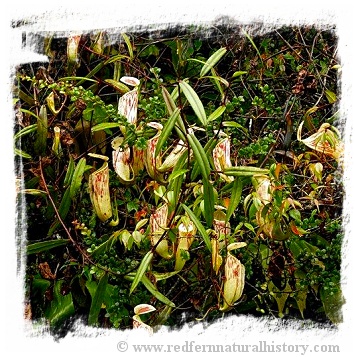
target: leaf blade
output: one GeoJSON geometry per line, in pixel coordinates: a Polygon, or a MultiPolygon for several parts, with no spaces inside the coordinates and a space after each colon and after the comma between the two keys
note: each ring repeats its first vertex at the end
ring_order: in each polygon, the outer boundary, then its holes
{"type": "Polygon", "coordinates": [[[96,325],[98,321],[98,316],[100,312],[101,308],[105,295],[105,293],[108,281],[108,274],[106,271],[103,276],[100,279],[91,303],[90,310],[89,309],[88,324],[91,325],[96,325]]]}
{"type": "Polygon", "coordinates": [[[226,217],[226,221],[228,222],[239,203],[241,199],[242,189],[243,188],[242,181],[240,177],[237,177],[234,181],[233,183],[231,197],[228,208],[227,207],[226,217]]]}
{"type": "Polygon", "coordinates": [[[55,248],[65,245],[69,243],[69,239],[56,239],[54,240],[53,240],[42,242],[33,243],[28,245],[27,248],[27,255],[35,254],[39,253],[55,248]]]}
{"type": "Polygon", "coordinates": [[[132,294],[135,289],[141,280],[143,276],[148,268],[149,265],[153,258],[153,254],[152,250],[149,250],[143,258],[137,270],[137,272],[131,285],[130,289],[129,294],[132,294]]]}
{"type": "Polygon", "coordinates": [[[224,47],[222,47],[211,55],[207,60],[200,72],[200,76],[202,77],[208,73],[218,62],[224,55],[226,53],[227,49],[224,47]]]}
{"type": "Polygon", "coordinates": [[[172,131],[175,125],[177,119],[180,114],[180,110],[179,108],[175,108],[173,112],[164,126],[160,134],[160,136],[156,145],[155,153],[155,157],[156,157],[160,154],[161,149],[166,142],[172,131]]]}
{"type": "Polygon", "coordinates": [[[188,207],[184,204],[182,204],[182,206],[191,219],[195,225],[197,229],[200,233],[205,242],[206,246],[211,253],[212,251],[211,241],[205,229],[198,218],[196,216],[189,207],[188,207]]]}
{"type": "Polygon", "coordinates": [[[171,307],[175,307],[175,304],[159,291],[144,274],[141,279],[142,282],[149,292],[156,298],[165,304],[171,307]]]}
{"type": "Polygon", "coordinates": [[[184,81],[179,81],[179,85],[185,96],[191,106],[197,117],[203,126],[206,127],[207,123],[207,120],[205,111],[202,103],[196,92],[194,90],[188,83],[184,81]]]}
{"type": "Polygon", "coordinates": [[[210,165],[206,154],[203,148],[192,131],[188,134],[187,135],[187,139],[189,143],[194,154],[195,159],[199,166],[203,178],[207,181],[209,180],[210,172],[210,165]]]}

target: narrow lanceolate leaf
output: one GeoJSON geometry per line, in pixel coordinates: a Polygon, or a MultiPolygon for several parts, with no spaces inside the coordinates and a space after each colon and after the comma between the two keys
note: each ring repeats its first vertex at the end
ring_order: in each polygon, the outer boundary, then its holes
{"type": "Polygon", "coordinates": [[[187,134],[187,139],[192,150],[196,161],[198,163],[202,177],[207,181],[209,180],[210,172],[210,165],[206,154],[203,148],[195,136],[193,132],[189,132],[191,133],[187,134]]]}
{"type": "Polygon", "coordinates": [[[246,166],[238,166],[236,167],[226,168],[224,171],[225,174],[229,176],[251,176],[263,174],[268,174],[270,170],[256,167],[246,166]]]}
{"type": "Polygon", "coordinates": [[[75,310],[73,302],[72,294],[69,292],[68,294],[64,295],[61,293],[64,280],[58,280],[54,283],[53,294],[53,298],[45,312],[45,316],[49,321],[51,326],[61,326],[65,320],[69,318],[75,314],[75,310]]]}
{"type": "Polygon", "coordinates": [[[100,312],[101,308],[104,298],[107,286],[108,280],[108,273],[105,272],[103,276],[101,277],[91,303],[88,320],[88,325],[93,325],[97,324],[98,320],[98,316],[100,312]]]}
{"type": "Polygon", "coordinates": [[[212,184],[207,180],[203,179],[202,182],[203,182],[203,186],[204,206],[203,204],[204,210],[204,215],[206,222],[207,227],[211,227],[211,226],[213,222],[214,204],[215,202],[213,188],[212,184]]]}
{"type": "Polygon", "coordinates": [[[208,58],[205,64],[202,68],[200,74],[201,77],[205,75],[217,64],[219,60],[223,57],[227,50],[225,47],[223,47],[218,50],[212,55],[208,58]]]}
{"type": "Polygon", "coordinates": [[[193,222],[200,233],[205,242],[206,246],[211,253],[212,250],[211,241],[209,236],[206,231],[204,227],[200,221],[192,211],[191,209],[184,204],[182,204],[182,206],[187,214],[188,214],[190,218],[193,222]]]}
{"type": "Polygon", "coordinates": [[[221,106],[219,107],[212,113],[211,113],[207,119],[208,122],[210,123],[210,122],[215,120],[221,116],[224,112],[226,108],[225,106],[221,106]]]}
{"type": "Polygon", "coordinates": [[[102,255],[110,249],[115,245],[119,237],[119,235],[123,232],[120,230],[115,232],[106,240],[106,241],[101,244],[91,252],[91,256],[94,257],[96,257],[102,255]]]}
{"type": "Polygon", "coordinates": [[[115,80],[111,79],[107,79],[103,81],[110,85],[115,89],[122,94],[124,94],[130,91],[130,88],[124,84],[115,80]]]}
{"type": "Polygon", "coordinates": [[[41,155],[45,153],[47,145],[46,146],[48,131],[48,125],[47,110],[45,105],[42,105],[40,109],[37,124],[37,135],[36,140],[34,144],[34,147],[37,154],[41,155]]]}
{"type": "MultiPolygon", "coordinates": [[[[119,61],[124,58],[127,59],[129,59],[129,57],[124,55],[114,55],[105,61],[103,62],[104,61],[99,62],[97,66],[96,66],[84,77],[77,83],[77,86],[81,85],[83,83],[88,80],[92,77],[105,66],[113,62],[115,62],[119,61]]],[[[79,78],[81,77],[76,77],[79,78]]]]}
{"type": "Polygon", "coordinates": [[[233,73],[232,78],[238,77],[240,76],[249,73],[246,71],[237,71],[233,73]]]}
{"type": "Polygon", "coordinates": [[[149,292],[156,298],[160,301],[169,306],[174,307],[175,307],[175,304],[160,292],[158,290],[144,274],[141,279],[142,282],[149,292]]]}
{"type": "Polygon", "coordinates": [[[85,171],[86,165],[86,160],[85,158],[81,158],[78,163],[74,171],[70,187],[70,197],[73,199],[79,190],[82,182],[83,175],[85,171]]]}
{"type": "Polygon", "coordinates": [[[71,183],[73,175],[75,168],[75,164],[73,159],[70,155],[70,157],[68,165],[66,172],[66,173],[63,184],[65,187],[69,185],[71,183]]]}
{"type": "Polygon", "coordinates": [[[191,106],[197,117],[203,126],[205,128],[207,124],[207,120],[205,111],[202,103],[196,92],[194,90],[188,83],[184,81],[179,81],[179,85],[185,96],[191,106]]]}
{"type": "MultiPolygon", "coordinates": [[[[205,145],[203,149],[206,154],[207,157],[212,157],[212,153],[218,141],[217,141],[215,137],[212,137],[205,145]]],[[[197,162],[194,163],[191,175],[191,180],[193,180],[194,181],[200,172],[200,168],[197,162]]]]}
{"type": "Polygon", "coordinates": [[[133,59],[134,55],[133,54],[133,48],[130,40],[128,36],[124,33],[121,34],[127,46],[128,51],[129,53],[130,59],[133,59]]]}
{"type": "Polygon", "coordinates": [[[47,196],[47,192],[42,190],[36,189],[24,189],[20,191],[22,192],[21,193],[25,194],[29,194],[31,195],[45,197],[47,196]]]}
{"type": "Polygon", "coordinates": [[[172,97],[168,91],[165,87],[162,87],[162,94],[168,111],[169,115],[172,115],[175,109],[177,108],[175,103],[172,97]]]}
{"type": "Polygon", "coordinates": [[[20,149],[16,148],[14,148],[14,154],[22,157],[27,159],[31,159],[32,157],[32,156],[25,152],[20,149]]]}
{"type": "Polygon", "coordinates": [[[175,169],[170,175],[168,179],[169,182],[173,181],[176,178],[184,174],[190,170],[187,169],[182,169],[178,170],[175,171],[175,169]]]}
{"type": "Polygon", "coordinates": [[[120,124],[118,123],[112,123],[107,122],[105,123],[101,123],[94,126],[91,129],[92,132],[95,132],[103,130],[110,129],[118,127],[120,127],[120,124]]]}
{"type": "Polygon", "coordinates": [[[65,245],[69,243],[69,239],[54,239],[56,240],[52,240],[43,242],[39,242],[31,244],[27,246],[27,253],[28,255],[40,253],[51,249],[59,247],[65,245]]]}
{"type": "Polygon", "coordinates": [[[232,190],[231,197],[227,211],[226,216],[226,221],[228,222],[231,217],[233,213],[236,209],[239,203],[241,198],[243,184],[242,186],[242,179],[238,176],[235,181],[234,179],[232,190]]]}
{"type": "Polygon", "coordinates": [[[227,87],[229,86],[229,82],[225,79],[219,76],[215,75],[211,76],[204,76],[204,78],[207,78],[215,82],[216,83],[221,83],[225,85],[227,87]]]}
{"type": "Polygon", "coordinates": [[[20,138],[25,135],[27,135],[37,130],[37,124],[31,124],[33,125],[26,126],[26,127],[22,129],[14,135],[14,141],[18,140],[20,138]]]}
{"type": "Polygon", "coordinates": [[[150,251],[146,253],[141,262],[130,288],[130,292],[129,292],[131,295],[141,280],[143,276],[148,268],[153,258],[153,252],[151,249],[150,251]]]}
{"type": "MultiPolygon", "coordinates": [[[[173,98],[172,97],[165,87],[162,87],[162,93],[169,115],[171,116],[177,108],[173,98]]],[[[177,123],[177,132],[180,138],[180,139],[184,139],[184,135],[181,133],[186,134],[186,130],[182,119],[180,115],[180,113],[176,119],[177,123]]]]}
{"type": "Polygon", "coordinates": [[[159,139],[156,145],[155,152],[155,158],[160,153],[161,149],[166,142],[169,137],[177,119],[180,114],[180,110],[179,108],[175,108],[173,112],[161,131],[159,139]]]}
{"type": "Polygon", "coordinates": [[[337,101],[337,97],[335,93],[329,90],[325,90],[326,97],[330,105],[331,104],[332,104],[336,102],[337,101]]]}
{"type": "Polygon", "coordinates": [[[224,91],[221,85],[220,80],[215,79],[218,77],[217,74],[217,73],[213,67],[211,70],[212,75],[213,75],[210,79],[212,83],[214,83],[218,90],[219,90],[221,97],[222,101],[224,101],[225,96],[224,91]]]}
{"type": "MultiPolygon", "coordinates": [[[[65,192],[62,198],[62,200],[58,209],[59,217],[63,220],[65,219],[69,211],[72,202],[70,194],[70,187],[68,187],[65,192]]],[[[48,236],[51,236],[60,224],[59,220],[57,219],[50,227],[50,228],[48,232],[48,236]]]]}
{"type": "MultiPolygon", "coordinates": [[[[86,76],[87,77],[73,76],[70,76],[66,77],[61,77],[59,81],[57,82],[64,81],[72,81],[79,80],[80,82],[81,83],[87,81],[95,83],[98,83],[98,81],[93,79],[91,79],[86,76]]],[[[79,85],[79,81],[78,84],[76,85],[79,85]]]]}

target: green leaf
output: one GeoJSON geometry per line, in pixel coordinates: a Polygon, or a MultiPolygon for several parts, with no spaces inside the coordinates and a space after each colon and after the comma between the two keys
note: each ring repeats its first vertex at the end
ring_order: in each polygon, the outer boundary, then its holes
{"type": "Polygon", "coordinates": [[[141,279],[142,282],[149,292],[156,298],[160,301],[169,306],[174,307],[175,307],[175,304],[160,292],[158,290],[144,274],[141,279]]]}
{"type": "Polygon", "coordinates": [[[258,55],[262,65],[264,66],[263,61],[263,60],[259,51],[253,40],[249,34],[244,30],[242,30],[245,35],[252,45],[256,51],[258,55]]]}
{"type": "Polygon", "coordinates": [[[36,294],[38,292],[39,295],[42,296],[44,295],[46,291],[50,288],[51,284],[51,283],[49,280],[40,278],[33,278],[31,286],[32,293],[36,294]]]}
{"type": "Polygon", "coordinates": [[[242,125],[236,122],[232,121],[225,121],[221,124],[223,124],[223,126],[228,127],[233,127],[239,129],[241,129],[244,133],[248,134],[248,129],[246,128],[242,125]]]}
{"type": "MultiPolygon", "coordinates": [[[[65,192],[63,196],[62,200],[58,209],[58,213],[63,221],[66,217],[69,211],[71,204],[72,201],[70,195],[70,187],[68,187],[65,192]]],[[[58,227],[61,224],[57,218],[50,227],[50,228],[48,232],[48,236],[51,236],[58,227]]]]}
{"type": "MultiPolygon", "coordinates": [[[[99,64],[95,67],[84,77],[77,83],[77,86],[79,86],[86,81],[87,81],[105,66],[110,63],[118,61],[124,58],[127,59],[129,59],[129,57],[124,55],[114,55],[114,56],[103,62],[104,61],[99,62],[99,64]]],[[[94,80],[90,80],[95,82],[97,82],[94,80]]],[[[80,78],[82,77],[78,77],[76,78],[80,78]]]]}
{"type": "Polygon", "coordinates": [[[114,88],[119,92],[123,94],[124,94],[130,91],[130,88],[121,82],[111,79],[106,79],[103,81],[110,85],[114,88]]]}
{"type": "Polygon", "coordinates": [[[242,176],[240,177],[247,176],[251,176],[263,174],[268,174],[270,170],[256,167],[246,166],[238,166],[236,167],[226,168],[223,173],[227,175],[228,176],[242,176]]]}
{"type": "Polygon", "coordinates": [[[169,182],[182,175],[189,171],[188,169],[182,169],[174,171],[170,174],[170,175],[168,179],[169,182]]]}
{"type": "Polygon", "coordinates": [[[75,163],[71,155],[69,161],[68,166],[66,172],[66,173],[63,184],[65,187],[69,185],[71,185],[70,184],[72,180],[73,175],[75,168],[75,163]]]}
{"type": "Polygon", "coordinates": [[[180,87],[195,113],[197,117],[200,121],[204,128],[207,124],[207,120],[205,111],[202,103],[196,92],[194,90],[188,83],[184,81],[180,81],[179,84],[180,87]]]}
{"type": "Polygon", "coordinates": [[[148,268],[153,258],[153,254],[154,255],[152,250],[149,250],[143,258],[141,262],[139,268],[138,266],[137,272],[131,285],[129,294],[132,294],[135,289],[141,280],[143,276],[148,268]]]}
{"type": "Polygon", "coordinates": [[[191,133],[187,134],[187,139],[193,152],[195,160],[199,166],[202,177],[207,181],[209,180],[210,172],[210,165],[206,154],[203,148],[200,143],[195,136],[193,132],[189,132],[191,133]]]}
{"type": "Polygon", "coordinates": [[[54,239],[56,240],[51,240],[43,242],[39,242],[30,244],[27,247],[27,253],[28,255],[40,253],[51,249],[66,245],[69,243],[69,239],[54,239]]]}
{"type": "Polygon", "coordinates": [[[35,101],[34,98],[26,94],[25,92],[18,88],[16,88],[15,92],[21,100],[27,103],[31,107],[35,105],[35,101]]]}
{"type": "Polygon", "coordinates": [[[161,149],[163,146],[167,141],[175,125],[175,123],[177,119],[180,114],[180,110],[179,108],[175,108],[173,112],[164,126],[161,132],[160,136],[156,145],[155,153],[155,157],[157,157],[160,153],[161,149]]]}
{"type": "Polygon", "coordinates": [[[85,171],[86,167],[86,160],[85,158],[81,158],[78,163],[74,171],[70,186],[70,198],[73,199],[79,190],[82,182],[83,175],[85,171]]]}
{"type": "Polygon", "coordinates": [[[31,195],[45,197],[47,196],[47,192],[43,191],[44,190],[34,189],[25,189],[21,190],[21,193],[25,194],[29,194],[31,195]]]}
{"type": "Polygon", "coordinates": [[[227,49],[224,47],[222,47],[210,56],[207,60],[205,64],[202,68],[200,74],[201,77],[206,75],[217,63],[224,55],[226,53],[227,49]]]}
{"type": "Polygon", "coordinates": [[[181,188],[183,181],[183,177],[182,175],[178,175],[178,173],[184,170],[189,171],[186,167],[187,163],[188,151],[185,151],[179,159],[171,174],[168,181],[169,183],[168,191],[172,191],[174,199],[171,203],[172,205],[172,209],[175,209],[176,206],[179,201],[179,197],[181,194],[181,188]],[[175,178],[170,178],[173,175],[175,175],[175,178]]]}
{"type": "Polygon", "coordinates": [[[104,299],[108,281],[108,274],[106,271],[100,279],[91,303],[88,319],[88,324],[91,325],[96,325],[98,321],[98,318],[102,305],[104,299]]]}
{"type": "MultiPolygon", "coordinates": [[[[28,114],[34,117],[38,120],[40,120],[40,117],[38,116],[34,113],[28,110],[21,108],[20,107],[20,111],[26,114],[28,114]]],[[[37,124],[33,124],[36,125],[37,127],[37,124]]]]}
{"type": "Polygon", "coordinates": [[[241,199],[242,189],[243,188],[242,179],[238,176],[234,181],[233,183],[230,201],[227,209],[226,216],[227,223],[230,219],[233,213],[236,209],[241,199]]]}
{"type": "Polygon", "coordinates": [[[165,280],[179,273],[179,271],[176,271],[164,273],[153,272],[152,270],[152,273],[154,276],[156,280],[156,281],[165,280]]]}
{"type": "Polygon", "coordinates": [[[244,222],[243,225],[247,228],[254,233],[255,233],[254,228],[250,223],[246,222],[244,222]]]}
{"type": "Polygon", "coordinates": [[[39,155],[43,155],[45,152],[47,147],[48,125],[47,110],[45,105],[42,105],[40,109],[40,110],[37,122],[37,133],[36,140],[34,144],[34,148],[36,153],[39,155]]]}
{"type": "MultiPolygon", "coordinates": [[[[212,152],[216,145],[218,141],[215,137],[213,137],[209,139],[209,140],[206,144],[203,149],[206,154],[207,157],[212,159],[212,152]]],[[[195,161],[191,174],[191,180],[193,180],[194,181],[200,172],[200,167],[198,163],[196,162],[195,161]]]]}
{"type": "Polygon", "coordinates": [[[91,252],[91,256],[94,257],[96,257],[102,255],[112,247],[114,246],[118,239],[120,234],[121,234],[121,230],[118,231],[113,233],[106,241],[101,244],[91,252]]]}
{"type": "Polygon", "coordinates": [[[127,47],[129,54],[130,59],[133,59],[134,58],[133,49],[131,42],[128,36],[124,33],[121,34],[127,46],[127,47]]]}
{"type": "Polygon", "coordinates": [[[22,137],[22,136],[27,135],[31,133],[36,131],[37,129],[37,124],[31,124],[33,125],[29,125],[22,129],[14,135],[13,140],[14,138],[14,142],[15,141],[22,137]]]}
{"type": "Polygon", "coordinates": [[[100,131],[108,129],[116,128],[121,126],[122,125],[118,123],[106,122],[105,123],[101,123],[96,125],[91,128],[91,131],[94,132],[100,131]]]}
{"type": "Polygon", "coordinates": [[[16,148],[14,148],[14,154],[22,157],[27,159],[31,159],[32,157],[32,156],[21,150],[16,148]]]}
{"type": "Polygon", "coordinates": [[[221,106],[219,107],[212,113],[211,113],[207,119],[208,123],[209,123],[215,120],[221,116],[224,112],[226,108],[225,106],[221,106]]]}
{"type": "MultiPolygon", "coordinates": [[[[162,93],[169,115],[172,116],[174,112],[177,108],[175,103],[172,97],[165,87],[162,87],[162,93]]],[[[185,126],[182,119],[180,115],[178,115],[177,120],[177,133],[182,140],[184,140],[185,136],[181,134],[186,134],[186,131],[185,126]]]]}
{"type": "Polygon", "coordinates": [[[182,204],[182,206],[187,214],[188,214],[190,218],[193,222],[200,233],[209,251],[212,252],[212,250],[210,238],[207,233],[204,227],[200,221],[191,210],[192,209],[188,208],[185,204],[182,204]]]}
{"type": "MultiPolygon", "coordinates": [[[[211,72],[213,76],[213,77],[210,78],[212,82],[213,83],[214,83],[219,91],[221,96],[221,100],[224,101],[225,96],[224,91],[219,80],[216,78],[218,77],[216,72],[214,68],[213,69],[212,67],[211,72]]],[[[229,84],[228,85],[229,87],[229,84]]]]}
{"type": "Polygon", "coordinates": [[[214,193],[212,184],[207,180],[203,179],[202,178],[203,186],[203,193],[204,203],[203,207],[204,209],[203,211],[206,222],[207,227],[211,227],[213,222],[214,207],[215,201],[214,193]]]}
{"type": "Polygon", "coordinates": [[[211,76],[204,76],[204,78],[207,78],[211,80],[216,83],[217,86],[217,83],[222,83],[227,87],[229,87],[229,82],[225,79],[219,76],[215,75],[211,76]]]}
{"type": "Polygon", "coordinates": [[[235,78],[248,73],[247,71],[237,71],[233,73],[232,78],[235,78]]]}
{"type": "Polygon", "coordinates": [[[291,209],[289,212],[289,216],[295,220],[297,222],[301,222],[301,214],[299,210],[295,209],[291,209]]]}
{"type": "Polygon", "coordinates": [[[76,84],[79,85],[79,83],[84,83],[82,82],[88,81],[96,83],[98,83],[98,81],[93,79],[91,79],[87,77],[70,76],[66,77],[61,77],[59,81],[70,81],[79,80],[80,82],[76,84]]]}
{"type": "Polygon", "coordinates": [[[53,299],[50,304],[45,313],[46,318],[48,318],[51,326],[57,326],[61,325],[64,321],[75,313],[75,310],[71,293],[66,295],[62,295],[61,290],[62,285],[64,281],[63,280],[59,280],[55,282],[53,292],[53,299]]]}
{"type": "Polygon", "coordinates": [[[329,90],[325,90],[326,97],[330,105],[331,104],[332,104],[336,102],[337,101],[337,97],[335,93],[329,90]]]}

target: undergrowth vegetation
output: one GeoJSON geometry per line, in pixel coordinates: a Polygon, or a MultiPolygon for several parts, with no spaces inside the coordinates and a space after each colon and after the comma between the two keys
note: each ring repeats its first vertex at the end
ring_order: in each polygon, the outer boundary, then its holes
{"type": "Polygon", "coordinates": [[[26,215],[25,305],[27,318],[61,330],[77,318],[92,326],[123,329],[134,327],[177,326],[186,321],[210,322],[228,315],[246,314],[291,319],[304,319],[335,324],[340,323],[343,300],[340,287],[342,232],[342,145],[337,108],[339,101],[337,43],[333,29],[301,28],[283,28],[260,34],[238,29],[219,29],[205,35],[192,27],[180,31],[155,34],[132,33],[120,34],[114,42],[106,32],[99,32],[66,38],[42,37],[43,50],[50,62],[25,64],[17,68],[13,92],[15,116],[14,150],[17,165],[19,209],[26,215]]]}

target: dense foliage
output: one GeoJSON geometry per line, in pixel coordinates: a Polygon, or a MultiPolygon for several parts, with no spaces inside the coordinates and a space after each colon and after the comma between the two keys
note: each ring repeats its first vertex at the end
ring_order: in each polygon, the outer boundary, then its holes
{"type": "Polygon", "coordinates": [[[26,215],[27,249],[25,284],[26,316],[34,320],[47,320],[53,328],[62,327],[77,317],[88,324],[101,327],[130,328],[135,324],[176,326],[185,321],[201,320],[209,322],[229,314],[245,314],[336,323],[341,321],[340,271],[342,235],[342,146],[337,129],[338,75],[337,43],[333,29],[301,28],[284,28],[260,35],[234,28],[222,27],[206,32],[192,27],[151,34],[137,33],[121,34],[115,42],[103,32],[65,38],[39,37],[50,62],[26,64],[17,69],[14,93],[15,123],[15,158],[20,179],[18,199],[26,215]],[[150,314],[138,316],[136,305],[151,304],[150,314]]]}

